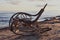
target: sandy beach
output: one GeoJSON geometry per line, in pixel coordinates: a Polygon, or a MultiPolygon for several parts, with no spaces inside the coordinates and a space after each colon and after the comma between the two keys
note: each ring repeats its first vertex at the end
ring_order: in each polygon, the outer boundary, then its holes
{"type": "Polygon", "coordinates": [[[53,29],[49,31],[44,33],[40,36],[37,36],[40,34],[36,35],[32,35],[28,36],[24,35],[26,36],[18,35],[15,34],[9,30],[9,27],[8,27],[1,29],[0,30],[0,40],[60,40],[60,23],[57,23],[60,21],[55,21],[52,20],[48,21],[40,22],[38,23],[39,27],[43,27],[41,28],[45,27],[49,27],[53,29]],[[52,25],[52,23],[53,23],[53,24],[52,25]]]}

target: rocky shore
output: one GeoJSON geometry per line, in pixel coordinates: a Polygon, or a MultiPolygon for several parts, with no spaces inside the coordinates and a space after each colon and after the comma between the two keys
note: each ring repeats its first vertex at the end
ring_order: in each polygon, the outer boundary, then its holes
{"type": "Polygon", "coordinates": [[[1,29],[0,30],[0,40],[60,40],[60,20],[53,19],[53,20],[44,21],[42,22],[38,22],[39,27],[43,27],[41,28],[48,27],[53,29],[49,31],[42,34],[41,36],[35,35],[26,36],[25,34],[25,36],[17,35],[10,31],[9,28],[10,27],[8,27],[1,29]]]}

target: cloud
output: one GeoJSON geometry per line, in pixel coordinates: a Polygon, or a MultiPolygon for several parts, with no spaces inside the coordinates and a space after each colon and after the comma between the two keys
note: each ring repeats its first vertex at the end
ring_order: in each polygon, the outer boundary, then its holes
{"type": "Polygon", "coordinates": [[[36,5],[36,7],[43,7],[43,5],[36,5]]]}
{"type": "Polygon", "coordinates": [[[6,2],[12,4],[12,5],[16,5],[20,4],[20,0],[6,0],[6,2]]]}
{"type": "Polygon", "coordinates": [[[48,1],[46,0],[27,0],[30,1],[48,1]]]}

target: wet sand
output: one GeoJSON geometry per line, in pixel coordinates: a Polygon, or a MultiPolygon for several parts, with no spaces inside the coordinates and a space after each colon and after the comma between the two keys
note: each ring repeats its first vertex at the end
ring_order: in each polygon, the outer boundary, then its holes
{"type": "Polygon", "coordinates": [[[28,36],[24,35],[26,36],[18,35],[17,35],[10,31],[8,27],[1,29],[0,30],[0,40],[60,40],[60,23],[54,21],[50,22],[52,21],[43,21],[45,22],[40,22],[38,23],[39,27],[43,27],[41,28],[45,27],[49,27],[53,29],[49,31],[44,33],[40,36],[38,35],[40,34],[36,35],[30,35],[28,36]],[[52,23],[53,23],[53,24],[52,25],[52,23]]]}

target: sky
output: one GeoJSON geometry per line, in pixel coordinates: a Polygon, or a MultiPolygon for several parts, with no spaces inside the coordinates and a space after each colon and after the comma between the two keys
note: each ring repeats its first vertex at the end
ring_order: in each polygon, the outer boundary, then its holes
{"type": "MultiPolygon", "coordinates": [[[[16,12],[25,11],[30,11],[37,12],[42,8],[43,8],[46,3],[48,4],[45,10],[45,12],[50,13],[48,12],[52,13],[51,12],[56,14],[57,15],[56,13],[60,14],[60,0],[0,0],[0,11],[12,11],[16,12]]],[[[52,15],[51,13],[50,15],[52,15]]],[[[47,15],[48,15],[48,14],[47,13],[47,15]]]]}
{"type": "Polygon", "coordinates": [[[46,10],[60,10],[60,0],[0,0],[0,10],[5,11],[29,11],[27,10],[32,11],[36,11],[40,10],[41,6],[42,7],[47,3],[48,4],[46,10]]]}

